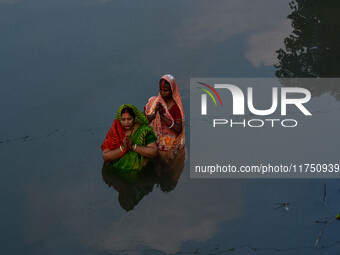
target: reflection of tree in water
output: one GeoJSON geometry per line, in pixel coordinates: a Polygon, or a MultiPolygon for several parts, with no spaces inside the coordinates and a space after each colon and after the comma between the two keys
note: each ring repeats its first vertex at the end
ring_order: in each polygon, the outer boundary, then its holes
{"type": "Polygon", "coordinates": [[[275,67],[279,69],[276,72],[276,76],[289,78],[296,77],[340,77],[340,70],[339,66],[340,62],[340,19],[339,17],[340,1],[336,0],[328,0],[324,1],[314,0],[294,0],[289,4],[293,12],[287,17],[292,20],[292,26],[294,29],[291,35],[284,40],[286,50],[282,49],[277,50],[279,62],[275,67]]]}
{"type": "Polygon", "coordinates": [[[170,192],[176,187],[178,180],[183,170],[185,155],[183,150],[183,153],[179,153],[170,165],[166,164],[160,160],[156,160],[156,168],[153,166],[141,171],[129,172],[126,174],[115,170],[111,164],[104,164],[102,170],[102,178],[109,187],[113,187],[118,193],[118,199],[121,206],[124,210],[129,211],[133,209],[143,198],[145,196],[152,192],[155,184],[164,192],[170,192]]]}
{"type": "MultiPolygon", "coordinates": [[[[294,0],[289,4],[293,12],[287,17],[292,21],[293,33],[284,39],[285,48],[277,50],[279,63],[274,66],[277,67],[276,76],[280,78],[327,77],[340,77],[340,19],[339,17],[340,1],[336,0],[327,0],[323,1],[317,0],[294,0]]],[[[329,91],[340,100],[339,91],[340,93],[339,85],[334,84],[324,88],[314,88],[312,92],[313,96],[318,96],[329,91]]]]}

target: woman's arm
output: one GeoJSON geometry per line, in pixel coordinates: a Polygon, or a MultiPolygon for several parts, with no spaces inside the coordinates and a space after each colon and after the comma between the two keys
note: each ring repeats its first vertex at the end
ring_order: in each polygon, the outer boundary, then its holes
{"type": "MultiPolygon", "coordinates": [[[[147,118],[149,122],[149,123],[153,121],[155,119],[157,112],[160,112],[160,107],[162,107],[160,103],[159,102],[155,109],[155,112],[149,115],[146,114],[145,109],[144,110],[144,114],[147,118]]],[[[163,108],[162,109],[163,111],[163,108]]]]}
{"type": "Polygon", "coordinates": [[[119,157],[122,152],[120,148],[116,148],[118,149],[110,150],[108,149],[104,150],[102,155],[103,155],[104,162],[113,161],[117,159],[118,157],[119,159],[119,157]]]}
{"type": "Polygon", "coordinates": [[[173,122],[172,121],[171,119],[166,117],[165,112],[161,104],[158,104],[156,108],[156,114],[158,110],[159,114],[160,112],[160,117],[161,121],[173,131],[177,133],[178,136],[181,133],[182,129],[182,120],[177,120],[173,122]]]}
{"type": "Polygon", "coordinates": [[[145,146],[132,145],[132,147],[131,149],[135,151],[137,153],[148,158],[152,158],[157,156],[158,152],[156,142],[153,142],[144,147],[145,146]]]}
{"type": "Polygon", "coordinates": [[[177,120],[172,123],[171,119],[169,119],[164,115],[162,114],[160,117],[162,122],[172,130],[177,133],[177,135],[181,133],[182,129],[182,122],[181,120],[177,120]]]}
{"type": "Polygon", "coordinates": [[[123,145],[118,148],[112,150],[108,150],[110,149],[103,150],[103,156],[104,162],[113,161],[120,157],[123,149],[123,151],[129,146],[128,142],[129,138],[126,136],[123,140],[123,145]]]}

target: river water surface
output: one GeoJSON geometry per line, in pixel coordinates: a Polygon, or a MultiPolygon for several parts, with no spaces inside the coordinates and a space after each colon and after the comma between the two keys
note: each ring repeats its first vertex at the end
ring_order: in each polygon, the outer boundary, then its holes
{"type": "MultiPolygon", "coordinates": [[[[190,136],[189,86],[191,77],[339,77],[339,47],[339,5],[315,1],[297,2],[260,0],[206,1],[196,0],[182,1],[48,0],[0,0],[0,91],[1,95],[0,162],[1,175],[0,188],[0,243],[0,254],[261,254],[337,254],[340,250],[340,221],[329,224],[318,224],[314,221],[336,216],[340,209],[340,183],[338,179],[241,179],[189,179],[190,136]],[[147,178],[133,188],[102,170],[101,144],[114,118],[118,106],[124,103],[132,103],[142,110],[150,96],[158,94],[158,80],[165,73],[173,73],[180,88],[187,121],[186,131],[187,157],[183,171],[164,177],[163,182],[147,178]],[[132,208],[122,206],[114,186],[116,182],[127,191],[127,199],[134,199],[132,208]],[[300,39],[290,45],[285,39],[293,32],[292,19],[302,32],[300,39]],[[276,203],[290,202],[289,211],[284,208],[275,209],[276,203]],[[287,46],[299,54],[288,54],[287,46]],[[328,194],[324,202],[324,186],[328,194]]],[[[338,86],[313,91],[313,100],[321,100],[325,106],[318,116],[322,119],[338,119],[340,111],[338,86]]],[[[325,153],[339,153],[338,140],[334,135],[334,141],[325,145],[325,153]]],[[[336,135],[339,126],[328,127],[326,123],[323,131],[336,135]]],[[[314,146],[320,146],[319,133],[310,136],[309,141],[315,140],[314,146]]],[[[301,155],[314,152],[310,142],[301,155]]]]}

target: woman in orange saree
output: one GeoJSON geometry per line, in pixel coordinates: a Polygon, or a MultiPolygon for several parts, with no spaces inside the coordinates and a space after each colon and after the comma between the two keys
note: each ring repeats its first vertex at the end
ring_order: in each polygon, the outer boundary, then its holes
{"type": "Polygon", "coordinates": [[[145,109],[145,114],[157,137],[157,143],[160,157],[164,159],[169,159],[174,158],[178,151],[184,149],[185,143],[185,119],[183,106],[176,80],[172,75],[166,74],[160,79],[159,86],[159,94],[149,99],[145,109]]]}

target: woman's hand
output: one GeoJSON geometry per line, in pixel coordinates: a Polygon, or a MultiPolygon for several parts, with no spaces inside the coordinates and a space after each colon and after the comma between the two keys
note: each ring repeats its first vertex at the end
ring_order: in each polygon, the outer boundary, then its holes
{"type": "Polygon", "coordinates": [[[124,149],[129,147],[129,139],[132,140],[128,137],[130,136],[125,136],[123,140],[123,145],[124,149]]]}
{"type": "Polygon", "coordinates": [[[155,119],[157,111],[156,110],[155,108],[155,112],[149,115],[146,115],[146,113],[144,110],[144,114],[147,118],[149,123],[153,121],[155,119]]]}
{"type": "Polygon", "coordinates": [[[127,138],[127,145],[129,148],[129,149],[133,150],[133,146],[134,144],[132,140],[128,135],[127,138]]]}
{"type": "Polygon", "coordinates": [[[158,103],[155,109],[155,112],[159,112],[161,116],[164,112],[164,109],[161,103],[158,103]]]}
{"type": "Polygon", "coordinates": [[[160,116],[164,115],[164,111],[165,112],[163,107],[159,102],[155,108],[155,112],[149,115],[146,115],[145,110],[144,113],[146,116],[149,122],[149,123],[153,121],[156,117],[157,112],[159,112],[160,116]]]}

